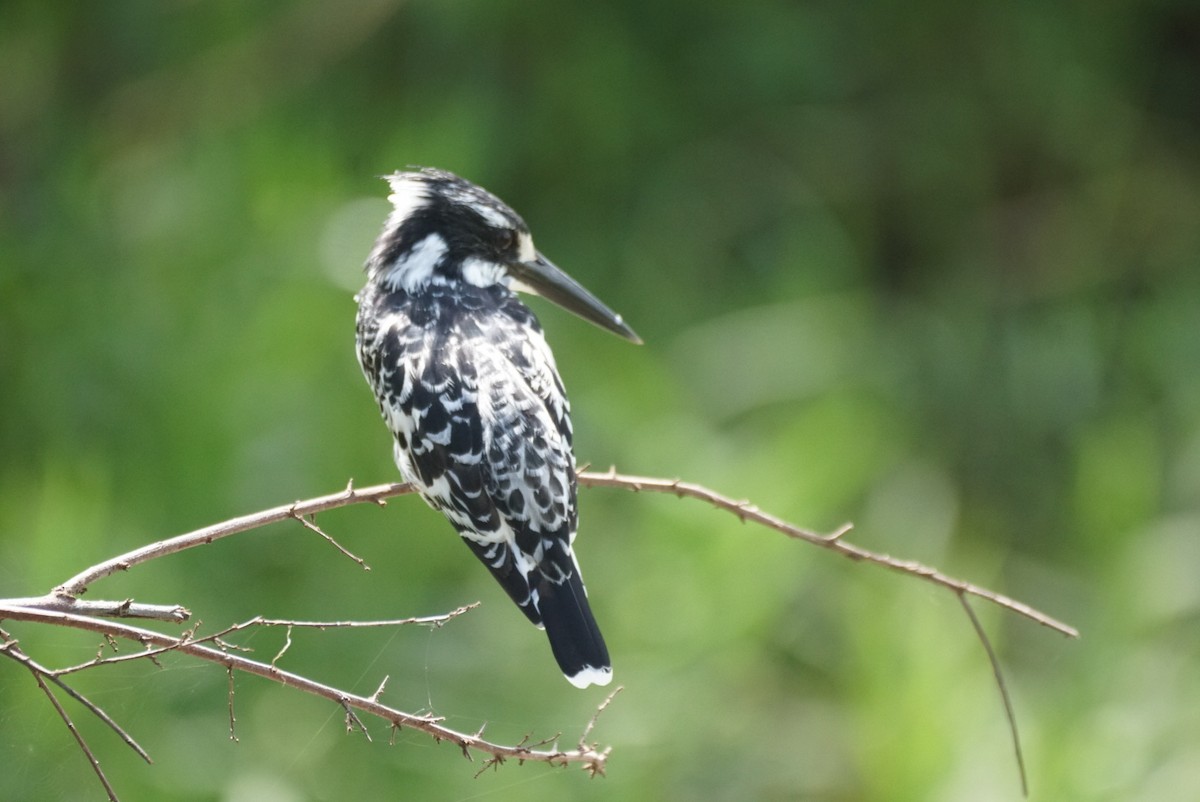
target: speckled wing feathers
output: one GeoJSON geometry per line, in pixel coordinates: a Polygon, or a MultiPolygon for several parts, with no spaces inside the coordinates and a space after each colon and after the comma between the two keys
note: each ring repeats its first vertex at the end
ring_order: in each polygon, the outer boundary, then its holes
{"type": "Polygon", "coordinates": [[[404,477],[418,486],[427,502],[442,511],[531,621],[542,624],[537,600],[539,580],[560,584],[579,574],[569,547],[578,521],[569,411],[552,356],[531,313],[516,301],[506,304],[499,290],[479,289],[451,299],[448,289],[433,288],[421,308],[432,311],[431,320],[414,320],[406,305],[360,317],[359,358],[396,440],[397,462],[404,477]],[[505,314],[481,313],[495,303],[505,314]]]}

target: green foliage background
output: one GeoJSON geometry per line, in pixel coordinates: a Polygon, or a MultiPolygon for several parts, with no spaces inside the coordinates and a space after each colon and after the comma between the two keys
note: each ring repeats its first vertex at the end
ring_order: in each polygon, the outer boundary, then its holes
{"type": "MultiPolygon", "coordinates": [[[[395,478],[388,439],[353,358],[353,291],[386,207],[380,175],[411,164],[448,167],[493,189],[527,217],[544,251],[629,319],[648,344],[636,349],[535,300],[574,402],[579,460],[636,473],[687,477],[819,530],[854,519],[856,541],[1001,590],[1078,625],[1077,643],[979,604],[1006,668],[1024,738],[1034,800],[1200,799],[1200,99],[1200,13],[1187,2],[1014,3],[556,2],[549,0],[9,3],[0,4],[0,596],[38,594],[90,563],[145,542],[298,498],[395,478]]],[[[1015,800],[1020,796],[1002,713],[985,658],[952,594],[758,531],[693,502],[584,490],[580,553],[624,690],[593,733],[615,749],[606,780],[534,765],[485,773],[419,734],[346,736],[339,710],[256,679],[237,680],[238,744],[227,740],[224,673],[180,659],[88,673],[77,682],[148,747],[157,763],[147,767],[80,710],[80,723],[126,800],[559,799],[1015,800]]],[[[435,514],[414,499],[324,515],[321,524],[374,566],[367,574],[297,526],[276,527],[143,567],[93,587],[95,596],[187,604],[211,630],[248,617],[364,618],[436,613],[478,599],[483,607],[440,631],[298,633],[285,666],[368,694],[388,674],[390,702],[513,742],[529,732],[573,742],[604,693],[575,691],[557,674],[547,648],[435,514]]],[[[100,799],[86,763],[24,670],[0,660],[0,799],[100,799]]],[[[58,665],[94,654],[95,638],[10,625],[28,650],[58,665]]],[[[245,641],[269,658],[283,634],[263,631],[245,641]]]]}

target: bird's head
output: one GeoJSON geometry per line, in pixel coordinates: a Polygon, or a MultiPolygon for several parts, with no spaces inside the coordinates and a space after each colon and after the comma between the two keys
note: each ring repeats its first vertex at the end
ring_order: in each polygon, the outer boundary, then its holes
{"type": "Polygon", "coordinates": [[[527,224],[507,204],[482,188],[451,173],[429,167],[413,172],[399,172],[387,177],[393,209],[366,263],[368,278],[390,290],[414,293],[432,284],[452,285],[462,283],[483,287],[498,285],[514,290],[538,294],[586,320],[634,342],[642,342],[623,320],[571,277],[547,260],[535,247],[527,224]]]}

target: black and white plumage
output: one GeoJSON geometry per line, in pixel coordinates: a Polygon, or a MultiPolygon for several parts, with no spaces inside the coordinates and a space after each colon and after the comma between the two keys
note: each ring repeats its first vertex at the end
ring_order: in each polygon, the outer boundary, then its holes
{"type": "Polygon", "coordinates": [[[487,191],[450,173],[429,168],[389,176],[393,209],[366,263],[367,284],[358,296],[357,349],[359,361],[395,441],[395,460],[405,480],[414,484],[428,503],[441,511],[533,624],[545,628],[554,656],[569,681],[578,687],[609,684],[612,674],[607,648],[591,612],[572,545],[577,530],[576,483],[569,404],[551,352],[535,315],[517,298],[516,290],[538,293],[590,321],[635,342],[641,342],[623,320],[535,250],[527,225],[512,209],[487,191]]]}

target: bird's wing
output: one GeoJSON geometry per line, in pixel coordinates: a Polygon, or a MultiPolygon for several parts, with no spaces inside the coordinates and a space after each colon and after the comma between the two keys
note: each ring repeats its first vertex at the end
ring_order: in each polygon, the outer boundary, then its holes
{"type": "Polygon", "coordinates": [[[397,442],[397,461],[406,479],[417,484],[426,500],[446,515],[475,554],[535,625],[542,623],[531,589],[543,578],[560,585],[579,570],[569,547],[577,524],[576,489],[568,403],[551,354],[531,313],[522,308],[527,318],[489,317],[484,331],[480,319],[461,319],[455,335],[435,334],[400,315],[386,320],[375,330],[364,332],[360,358],[397,442]]]}
{"type": "Polygon", "coordinates": [[[517,337],[494,336],[481,340],[471,357],[477,368],[477,402],[482,429],[484,489],[500,518],[504,544],[512,569],[523,575],[530,586],[537,584],[534,574],[559,585],[578,570],[570,547],[577,523],[576,490],[568,404],[551,355],[536,323],[524,326],[517,337]]]}
{"type": "Polygon", "coordinates": [[[443,512],[465,537],[468,529],[481,539],[495,536],[501,522],[489,495],[483,491],[483,427],[477,403],[476,363],[464,358],[457,347],[440,351],[432,347],[431,333],[399,310],[384,314],[360,316],[358,349],[360,364],[377,397],[384,418],[396,441],[395,459],[406,481],[413,482],[430,505],[443,512]]]}
{"type": "Polygon", "coordinates": [[[577,561],[570,547],[577,527],[576,488],[569,407],[552,357],[533,315],[523,308],[528,317],[518,338],[489,338],[490,343],[499,343],[499,358],[478,360],[480,367],[478,398],[483,422],[485,486],[511,539],[504,542],[512,559],[512,571],[524,576],[557,662],[569,680],[579,688],[592,683],[605,684],[611,680],[611,663],[605,642],[591,611],[577,561]]]}

